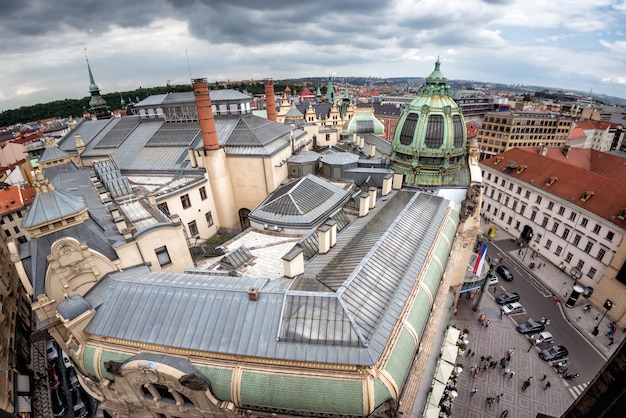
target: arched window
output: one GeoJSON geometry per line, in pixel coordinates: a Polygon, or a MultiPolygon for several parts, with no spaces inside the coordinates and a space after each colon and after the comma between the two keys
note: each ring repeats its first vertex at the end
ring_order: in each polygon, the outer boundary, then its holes
{"type": "Polygon", "coordinates": [[[425,143],[426,147],[435,149],[440,148],[443,144],[444,127],[442,115],[429,115],[425,138],[425,143]]]}
{"type": "Polygon", "coordinates": [[[461,148],[463,145],[463,133],[466,129],[462,122],[460,115],[453,115],[454,137],[454,147],[457,148],[461,148]]]}
{"type": "Polygon", "coordinates": [[[415,113],[410,113],[407,117],[403,125],[399,140],[402,145],[412,145],[416,128],[419,118],[419,114],[415,113]]]}

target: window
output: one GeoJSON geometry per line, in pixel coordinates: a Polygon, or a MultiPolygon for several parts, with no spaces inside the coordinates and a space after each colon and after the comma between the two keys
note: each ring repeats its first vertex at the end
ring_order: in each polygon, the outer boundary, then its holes
{"type": "Polygon", "coordinates": [[[5,234],[8,238],[9,236],[10,238],[11,234],[9,230],[5,230],[5,234]]]}
{"type": "Polygon", "coordinates": [[[195,220],[188,223],[189,235],[195,237],[199,235],[198,228],[195,220]]]}
{"type": "Polygon", "coordinates": [[[608,232],[607,233],[606,239],[610,242],[611,242],[614,237],[614,232],[610,231],[608,232]]]}
{"type": "Polygon", "coordinates": [[[591,242],[587,242],[587,243],[584,250],[586,254],[587,253],[591,253],[590,252],[593,247],[593,243],[591,242]]]}
{"type": "Polygon", "coordinates": [[[560,256],[561,252],[562,254],[563,248],[561,246],[557,246],[556,250],[555,251],[555,255],[560,256]]]}
{"type": "Polygon", "coordinates": [[[20,232],[19,228],[18,226],[14,226],[14,228],[13,228],[15,233],[19,234],[20,232]]]}
{"type": "Polygon", "coordinates": [[[206,213],[205,216],[207,223],[207,224],[210,228],[214,223],[213,221],[211,212],[210,211],[206,213]]]}
{"type": "Polygon", "coordinates": [[[500,192],[499,191],[497,201],[500,202],[502,197],[502,193],[500,192]]]}
{"type": "Polygon", "coordinates": [[[549,202],[548,205],[548,210],[552,210],[554,205],[554,202],[549,202]]]}
{"type": "Polygon", "coordinates": [[[545,228],[547,225],[549,219],[547,218],[549,217],[544,217],[542,221],[542,222],[541,226],[545,228]]]}
{"type": "Polygon", "coordinates": [[[597,271],[594,267],[590,268],[588,274],[586,275],[590,278],[593,278],[595,275],[597,271]]]}
{"type": "Polygon", "coordinates": [[[563,240],[564,239],[567,239],[569,235],[570,231],[570,229],[568,228],[564,228],[562,235],[563,240]]]}
{"type": "Polygon", "coordinates": [[[526,191],[525,196],[525,198],[528,198],[526,199],[530,198],[530,191],[526,191]]]}
{"type": "Polygon", "coordinates": [[[499,177],[497,176],[495,176],[494,182],[497,186],[498,180],[499,182],[499,177]]]}
{"type": "Polygon", "coordinates": [[[523,216],[525,212],[526,207],[527,206],[522,204],[520,208],[520,212],[519,213],[523,216]]]}
{"type": "Polygon", "coordinates": [[[199,189],[199,191],[201,200],[205,200],[207,199],[207,195],[205,186],[204,186],[199,189]]]}
{"type": "Polygon", "coordinates": [[[513,218],[510,216],[508,218],[507,224],[510,225],[511,225],[512,221],[513,218]]]}
{"type": "Polygon", "coordinates": [[[166,246],[163,246],[156,249],[155,248],[155,253],[159,262],[160,266],[163,267],[171,264],[171,260],[168,252],[166,246]]]}
{"type": "Polygon", "coordinates": [[[569,218],[571,221],[575,221],[576,217],[576,213],[575,212],[571,212],[569,218]]]}
{"type": "Polygon", "coordinates": [[[546,242],[545,247],[545,248],[549,250],[552,244],[552,241],[548,239],[546,242]]]}
{"type": "Polygon", "coordinates": [[[491,212],[491,204],[487,204],[487,211],[490,212],[491,212]]]}
{"type": "Polygon", "coordinates": [[[424,143],[428,148],[435,149],[442,147],[444,139],[444,121],[442,115],[432,115],[432,114],[428,116],[428,120],[427,129],[425,134],[424,143]]]}
{"type": "Polygon", "coordinates": [[[503,220],[505,216],[505,212],[503,212],[505,211],[501,212],[500,216],[500,220],[503,220]]]}
{"type": "Polygon", "coordinates": [[[186,194],[180,197],[183,209],[185,209],[191,207],[191,205],[190,198],[188,194],[186,194]]]}
{"type": "Polygon", "coordinates": [[[583,260],[579,260],[577,264],[577,268],[578,270],[582,270],[584,266],[585,262],[583,260]]]}
{"type": "Polygon", "coordinates": [[[537,212],[533,210],[531,214],[530,220],[533,221],[535,220],[537,213],[537,212]]]}
{"type": "MultiPolygon", "coordinates": [[[[488,173],[487,176],[487,180],[490,180],[491,178],[491,173],[488,173]]],[[[408,120],[408,117],[407,118],[408,120]]]]}
{"type": "Polygon", "coordinates": [[[507,206],[508,208],[510,198],[507,196],[505,198],[505,204],[504,202],[505,206],[507,206]]]}
{"type": "Polygon", "coordinates": [[[571,253],[567,253],[567,255],[565,259],[565,260],[567,263],[571,262],[572,258],[573,258],[573,254],[571,253]]]}
{"type": "Polygon", "coordinates": [[[508,188],[509,191],[512,191],[514,185],[512,184],[514,183],[509,183],[508,188]]]}
{"type": "Polygon", "coordinates": [[[587,218],[583,218],[581,221],[581,225],[582,227],[586,227],[588,223],[588,219],[587,218]]]}
{"type": "MultiPolygon", "coordinates": [[[[400,136],[399,140],[402,145],[411,145],[414,139],[415,131],[419,117],[419,114],[415,113],[410,113],[407,117],[403,126],[400,136]]],[[[488,179],[490,177],[490,173],[489,175],[488,179]]]]}
{"type": "Polygon", "coordinates": [[[506,183],[506,180],[504,179],[502,179],[501,184],[502,187],[504,187],[506,183]]]}
{"type": "Polygon", "coordinates": [[[580,242],[581,236],[577,234],[576,234],[574,238],[573,243],[576,246],[578,246],[579,242],[580,242]]]}
{"type": "Polygon", "coordinates": [[[559,215],[563,215],[565,211],[565,209],[562,205],[559,209],[558,213],[559,215]]]}
{"type": "Polygon", "coordinates": [[[496,190],[492,189],[490,191],[490,197],[493,198],[494,196],[495,191],[496,190]]]}
{"type": "Polygon", "coordinates": [[[537,196],[536,201],[537,204],[540,204],[542,200],[542,196],[537,196]]]}
{"type": "Polygon", "coordinates": [[[541,241],[542,235],[543,234],[536,234],[535,238],[535,242],[539,243],[541,241]]]}
{"type": "Polygon", "coordinates": [[[517,207],[518,202],[516,201],[514,201],[512,207],[512,209],[515,213],[515,211],[517,207]]]}
{"type": "Polygon", "coordinates": [[[12,214],[7,214],[7,217],[10,222],[12,222],[14,220],[12,214]]]}
{"type": "Polygon", "coordinates": [[[16,212],[16,213],[18,217],[18,218],[22,218],[23,214],[22,216],[22,211],[20,210],[16,212]]]}
{"type": "Polygon", "coordinates": [[[552,232],[555,233],[557,232],[559,225],[559,224],[555,222],[552,227],[552,232]]]}
{"type": "Polygon", "coordinates": [[[521,194],[522,188],[518,186],[516,193],[519,194],[521,194]]]}
{"type": "Polygon", "coordinates": [[[167,203],[165,202],[161,203],[160,202],[157,206],[161,211],[162,212],[168,216],[170,215],[169,209],[167,203]]]}
{"type": "Polygon", "coordinates": [[[600,232],[601,228],[599,224],[596,224],[593,229],[593,232],[597,234],[600,232]]]}
{"type": "Polygon", "coordinates": [[[606,253],[604,249],[600,249],[596,257],[597,260],[602,261],[603,258],[605,254],[606,253]]]}
{"type": "Polygon", "coordinates": [[[516,224],[515,229],[518,230],[520,229],[520,221],[516,221],[516,224]]]}

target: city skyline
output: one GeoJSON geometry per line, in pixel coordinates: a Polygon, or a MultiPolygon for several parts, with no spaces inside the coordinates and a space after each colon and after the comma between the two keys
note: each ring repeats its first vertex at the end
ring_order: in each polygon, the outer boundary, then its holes
{"type": "Polygon", "coordinates": [[[0,72],[0,111],[57,100],[82,98],[89,95],[85,51],[88,55],[96,83],[104,94],[138,88],[189,83],[191,78],[202,77],[212,81],[314,77],[426,77],[439,57],[443,73],[448,79],[541,86],[626,97],[626,60],[619,57],[626,56],[625,0],[571,1],[472,0],[447,2],[442,6],[430,0],[381,2],[348,0],[338,4],[324,0],[292,5],[287,8],[269,1],[257,1],[247,5],[240,1],[154,1],[147,6],[124,2],[63,2],[63,9],[51,2],[36,0],[28,3],[13,1],[3,5],[0,30],[4,41],[0,56],[5,64],[0,72]]]}

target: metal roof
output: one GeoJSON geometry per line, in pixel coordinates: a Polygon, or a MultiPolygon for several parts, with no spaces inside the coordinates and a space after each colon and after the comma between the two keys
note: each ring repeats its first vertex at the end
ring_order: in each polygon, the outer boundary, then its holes
{"type": "Polygon", "coordinates": [[[30,228],[51,223],[51,222],[75,215],[87,208],[87,204],[83,198],[61,190],[54,189],[42,193],[38,192],[23,218],[22,223],[22,228],[30,228]]]}
{"type": "Polygon", "coordinates": [[[350,192],[311,174],[285,185],[281,186],[256,207],[249,215],[250,219],[260,223],[282,226],[292,228],[311,228],[327,220],[330,214],[342,206],[350,198],[350,192]]]}
{"type": "Polygon", "coordinates": [[[324,291],[285,290],[285,284],[297,285],[293,280],[283,278],[272,280],[260,278],[217,276],[201,274],[154,272],[143,266],[106,274],[84,297],[96,308],[96,314],[84,331],[90,334],[142,343],[224,354],[291,360],[360,365],[371,365],[378,359],[402,308],[423,267],[443,223],[451,222],[446,213],[449,201],[433,195],[403,191],[393,192],[389,199],[380,203],[370,216],[356,219],[337,236],[337,245],[329,253],[316,255],[305,266],[305,273],[316,288],[323,279],[328,282],[324,291]],[[246,291],[251,287],[259,289],[258,301],[250,300],[246,291]]]}
{"type": "Polygon", "coordinates": [[[47,147],[40,158],[39,159],[39,163],[61,159],[67,157],[69,154],[55,146],[56,147],[47,147]]]}

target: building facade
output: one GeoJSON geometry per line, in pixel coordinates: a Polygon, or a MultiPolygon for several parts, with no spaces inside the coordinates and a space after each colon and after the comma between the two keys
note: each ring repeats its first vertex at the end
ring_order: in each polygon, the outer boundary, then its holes
{"type": "Polygon", "coordinates": [[[524,111],[511,111],[486,114],[478,132],[477,139],[482,159],[486,158],[513,148],[524,147],[536,147],[542,145],[550,147],[565,145],[572,125],[572,119],[553,113],[548,113],[524,111]]]}
{"type": "Polygon", "coordinates": [[[600,307],[609,296],[616,306],[608,315],[623,326],[626,321],[626,284],[624,277],[625,216],[626,176],[622,158],[584,149],[552,148],[537,148],[515,148],[485,160],[481,164],[485,186],[482,211],[497,228],[505,230],[518,239],[520,251],[536,253],[543,262],[550,262],[570,274],[581,286],[593,288],[592,300],[600,307]],[[610,293],[601,289],[608,288],[610,293]]]}

